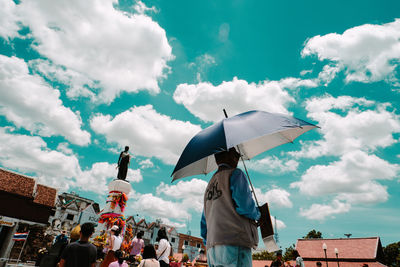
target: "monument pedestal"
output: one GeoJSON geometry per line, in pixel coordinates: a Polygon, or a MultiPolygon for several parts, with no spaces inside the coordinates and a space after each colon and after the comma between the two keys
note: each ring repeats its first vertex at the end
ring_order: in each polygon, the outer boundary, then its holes
{"type": "Polygon", "coordinates": [[[110,229],[114,225],[118,225],[121,230],[121,234],[123,235],[125,227],[125,220],[124,213],[128,196],[132,189],[131,185],[128,181],[116,179],[109,183],[108,188],[109,193],[106,202],[106,206],[103,210],[100,216],[98,230],[101,231],[110,229]]]}

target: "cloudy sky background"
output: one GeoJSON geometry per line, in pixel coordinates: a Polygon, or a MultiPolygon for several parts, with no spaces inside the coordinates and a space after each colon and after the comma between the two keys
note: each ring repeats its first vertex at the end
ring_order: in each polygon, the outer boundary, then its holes
{"type": "Polygon", "coordinates": [[[35,177],[42,183],[68,192],[73,191],[104,204],[107,193],[107,185],[116,175],[116,162],[123,147],[129,144],[133,157],[127,176],[133,187],[125,215],[138,214],[150,221],[160,218],[165,222],[177,226],[183,234],[189,229],[198,236],[203,193],[210,175],[186,178],[171,184],[170,175],[183,148],[193,135],[223,118],[223,107],[230,116],[253,109],[289,114],[316,124],[322,128],[304,134],[293,144],[282,146],[262,154],[247,164],[260,202],[269,202],[272,215],[276,217],[281,246],[286,248],[313,228],[321,231],[326,238],[344,237],[344,233],[352,233],[354,237],[380,236],[384,245],[400,240],[400,234],[396,229],[400,221],[400,144],[400,67],[400,3],[396,1],[342,1],[331,3],[316,1],[208,1],[144,1],[88,0],[84,1],[24,0],[0,0],[0,167],[35,177]]]}

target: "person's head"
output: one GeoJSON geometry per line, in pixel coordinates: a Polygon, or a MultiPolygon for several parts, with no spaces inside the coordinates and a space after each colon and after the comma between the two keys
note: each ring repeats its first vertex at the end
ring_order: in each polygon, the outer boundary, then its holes
{"type": "Polygon", "coordinates": [[[110,230],[111,234],[116,235],[114,236],[119,236],[120,232],[120,230],[118,226],[117,225],[113,225],[110,230]]]}
{"type": "Polygon", "coordinates": [[[157,242],[154,243],[154,247],[157,251],[159,244],[158,242],[157,242]]]}
{"type": "Polygon", "coordinates": [[[282,258],[282,251],[279,250],[276,254],[277,259],[281,260],[282,258]]]}
{"type": "Polygon", "coordinates": [[[300,256],[298,251],[296,250],[294,250],[293,253],[294,257],[296,258],[300,256]]]}
{"type": "Polygon", "coordinates": [[[141,239],[143,236],[143,231],[142,233],[141,231],[137,233],[136,237],[139,239],[141,239]]]}
{"type": "Polygon", "coordinates": [[[129,149],[129,146],[125,146],[125,151],[126,153],[129,149]]]}
{"type": "Polygon", "coordinates": [[[234,168],[236,168],[240,158],[240,154],[237,152],[235,148],[231,148],[227,151],[223,151],[216,154],[214,156],[217,164],[220,164],[225,163],[229,165],[234,168]]]}
{"type": "Polygon", "coordinates": [[[363,264],[363,266],[361,267],[368,267],[368,264],[363,264]]]}
{"type": "Polygon", "coordinates": [[[82,224],[80,228],[80,234],[82,240],[82,237],[88,239],[94,232],[94,225],[91,223],[87,222],[87,223],[82,224]]]}
{"type": "Polygon", "coordinates": [[[200,254],[205,254],[205,253],[204,249],[200,249],[200,253],[199,251],[200,254]]]}
{"type": "Polygon", "coordinates": [[[146,245],[143,250],[143,259],[149,259],[153,258],[155,259],[157,258],[155,248],[154,249],[153,245],[149,244],[150,245],[146,245]]]}
{"type": "Polygon", "coordinates": [[[119,264],[122,264],[124,260],[123,256],[123,252],[120,250],[115,251],[115,255],[114,253],[116,259],[117,259],[119,264]]]}
{"type": "Polygon", "coordinates": [[[66,235],[66,230],[62,230],[61,235],[64,236],[66,235]]]}
{"type": "Polygon", "coordinates": [[[321,267],[322,267],[322,263],[321,262],[317,262],[316,265],[316,266],[321,267]]]}
{"type": "Polygon", "coordinates": [[[168,238],[166,233],[166,229],[163,227],[161,228],[160,228],[157,234],[157,239],[155,240],[160,241],[158,240],[164,239],[168,240],[168,238]]]}

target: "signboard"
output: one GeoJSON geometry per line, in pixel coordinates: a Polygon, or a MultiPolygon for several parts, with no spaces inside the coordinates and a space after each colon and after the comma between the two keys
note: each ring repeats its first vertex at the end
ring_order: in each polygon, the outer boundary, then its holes
{"type": "Polygon", "coordinates": [[[0,216],[0,225],[2,226],[13,227],[15,225],[15,221],[10,218],[4,216],[0,216]]]}

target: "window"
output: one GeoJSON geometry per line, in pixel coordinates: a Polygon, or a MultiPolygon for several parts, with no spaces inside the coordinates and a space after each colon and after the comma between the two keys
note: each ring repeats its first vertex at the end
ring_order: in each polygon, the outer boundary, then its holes
{"type": "Polygon", "coordinates": [[[151,233],[151,240],[153,237],[153,233],[151,233]]]}
{"type": "Polygon", "coordinates": [[[201,248],[201,244],[199,243],[196,244],[197,248],[201,248]]]}
{"type": "Polygon", "coordinates": [[[171,238],[171,242],[174,243],[175,242],[175,238],[171,238]]]}
{"type": "Polygon", "coordinates": [[[189,244],[189,243],[186,239],[184,242],[185,247],[186,246],[190,245],[189,244]]]}
{"type": "Polygon", "coordinates": [[[73,220],[74,219],[74,215],[72,214],[68,214],[67,217],[68,220],[73,220]]]}
{"type": "Polygon", "coordinates": [[[55,216],[56,211],[55,210],[51,210],[50,215],[51,216],[55,216]]]}

